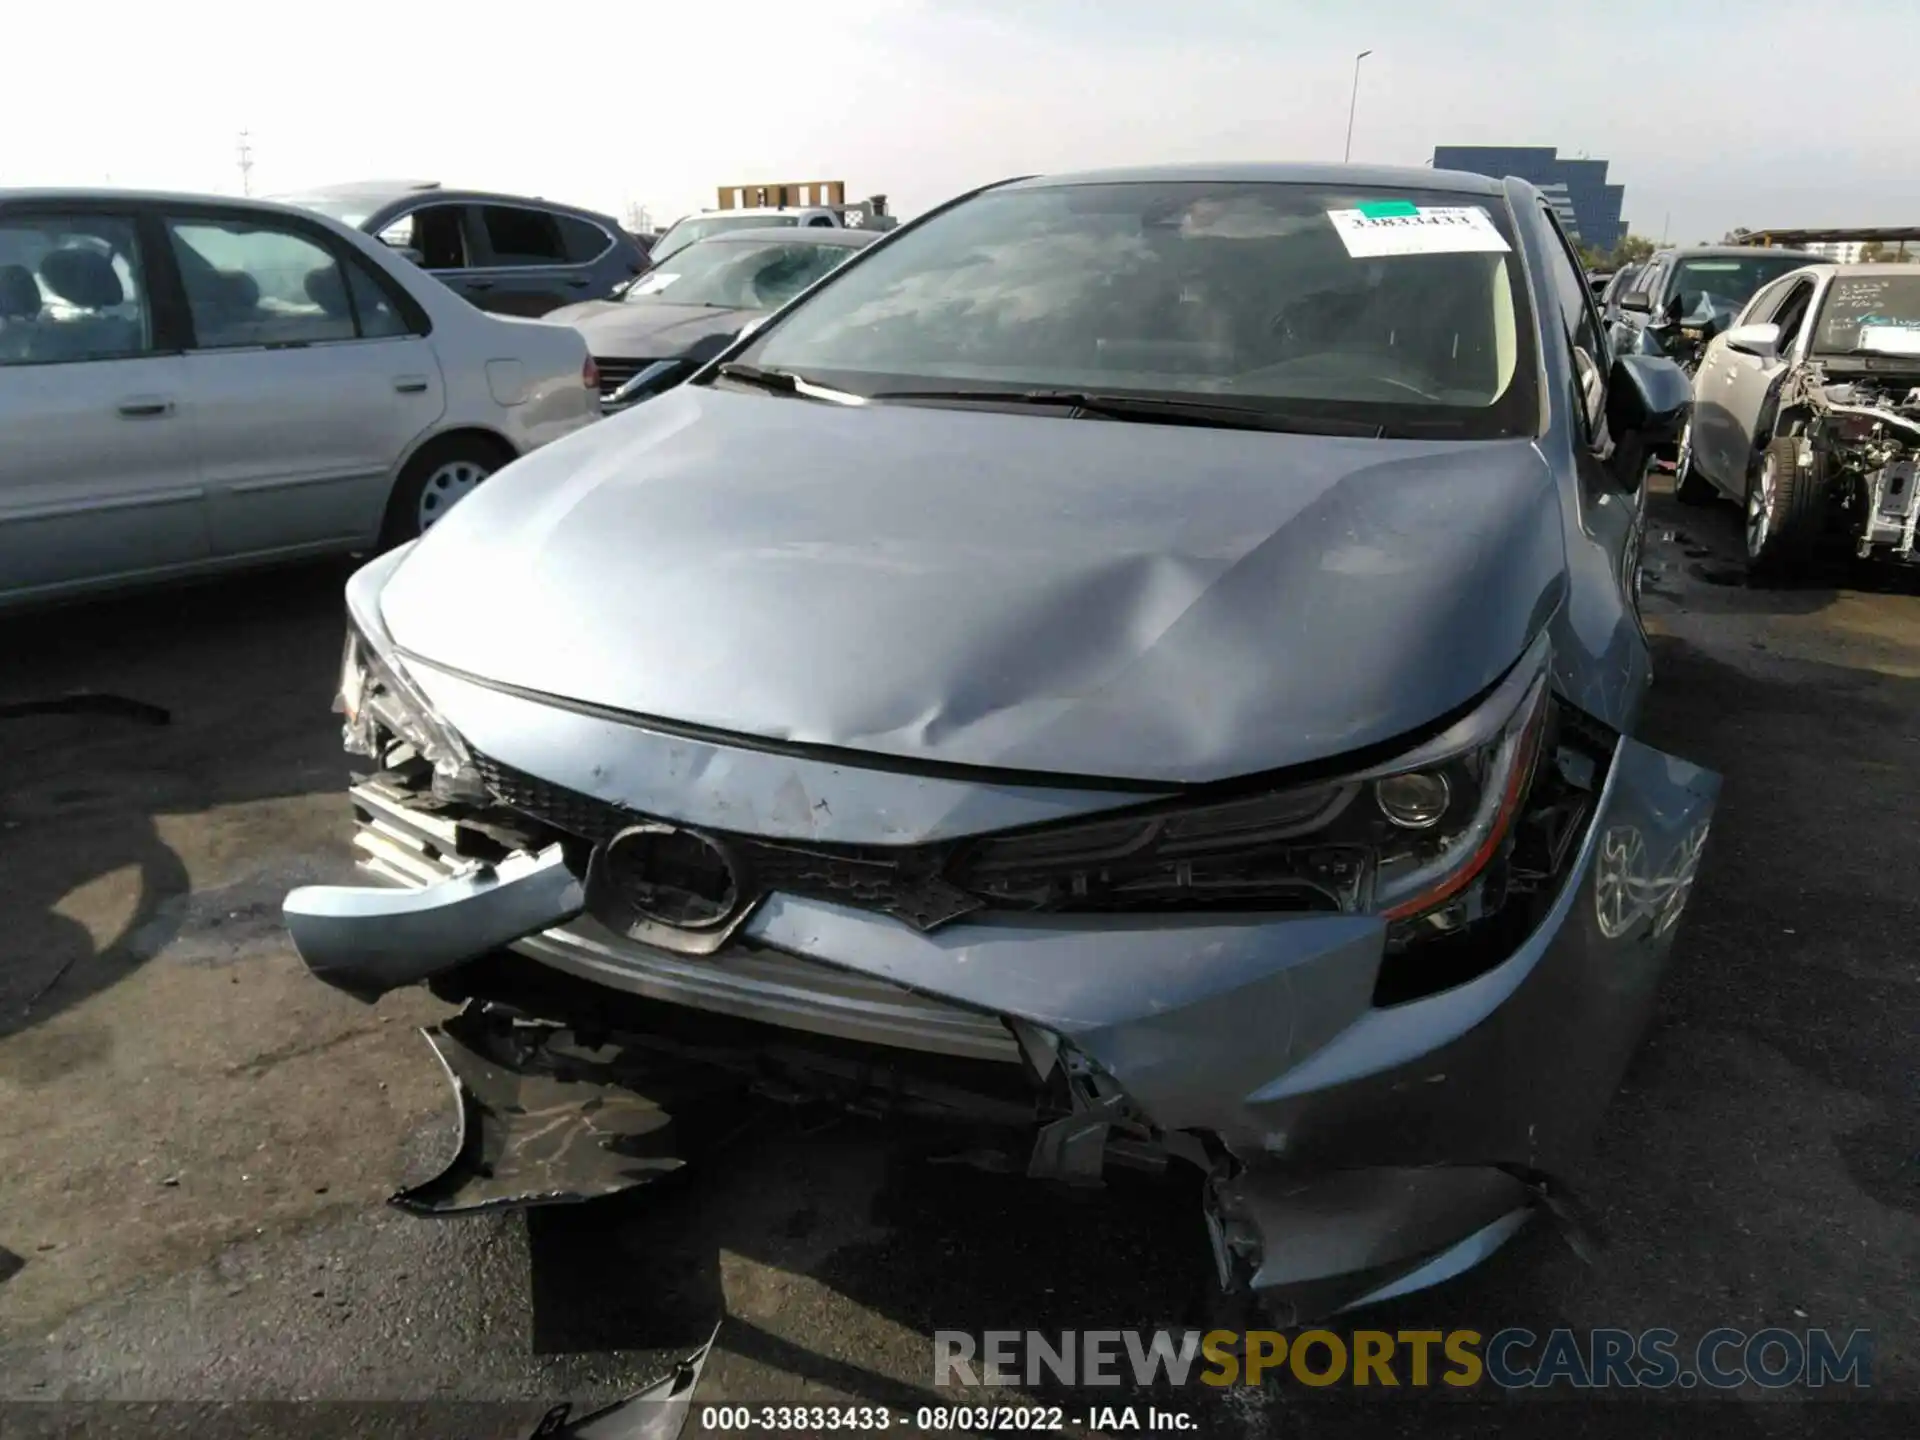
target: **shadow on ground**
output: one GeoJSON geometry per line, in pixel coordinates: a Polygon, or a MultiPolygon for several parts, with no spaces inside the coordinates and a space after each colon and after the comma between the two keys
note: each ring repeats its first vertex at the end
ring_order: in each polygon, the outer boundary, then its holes
{"type": "Polygon", "coordinates": [[[0,1037],[37,1023],[129,975],[177,936],[192,882],[178,855],[160,834],[158,819],[341,785],[346,772],[329,706],[337,676],[345,563],[329,563],[92,603],[29,612],[0,619],[0,651],[10,658],[0,682],[0,847],[6,854],[6,887],[0,898],[0,1037]],[[163,726],[112,713],[16,713],[36,702],[76,694],[120,696],[164,711],[163,726]]]}

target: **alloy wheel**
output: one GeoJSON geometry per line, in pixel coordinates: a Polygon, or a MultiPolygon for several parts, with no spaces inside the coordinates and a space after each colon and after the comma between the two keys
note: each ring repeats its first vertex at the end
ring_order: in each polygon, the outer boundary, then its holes
{"type": "Polygon", "coordinates": [[[1747,551],[1750,558],[1759,558],[1764,550],[1770,534],[1771,518],[1778,482],[1775,457],[1770,450],[1763,458],[1760,470],[1749,489],[1746,522],[1747,551]]]}
{"type": "Polygon", "coordinates": [[[429,474],[421,490],[417,508],[417,529],[423,534],[442,518],[454,505],[482,483],[491,472],[475,461],[462,459],[442,464],[429,474]]]}

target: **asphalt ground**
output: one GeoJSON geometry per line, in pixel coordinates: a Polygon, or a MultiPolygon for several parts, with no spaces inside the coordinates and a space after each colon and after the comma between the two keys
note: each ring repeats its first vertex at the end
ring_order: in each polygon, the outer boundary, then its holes
{"type": "MultiPolygon", "coordinates": [[[[973,1398],[932,1390],[932,1332],[1204,1325],[1211,1312],[1205,1242],[1190,1188],[1141,1178],[1090,1195],[935,1161],[937,1146],[912,1126],[797,1110],[761,1115],[710,1163],[630,1196],[586,1207],[434,1223],[386,1207],[396,1183],[430,1174],[453,1140],[441,1074],[415,1028],[445,1011],[421,992],[362,1006],[307,977],[277,923],[290,885],[350,875],[344,758],[329,708],[341,638],[341,563],[72,608],[0,622],[0,705],[83,690],[134,698],[170,712],[164,727],[125,714],[9,715],[0,731],[0,1432],[29,1433],[367,1433],[525,1434],[553,1401],[590,1405],[627,1394],[721,1328],[698,1401],[886,1406],[907,1426],[917,1406],[973,1398]]],[[[1872,1389],[1671,1391],[1620,1409],[1558,1391],[1507,1396],[1486,1412],[1442,1388],[1306,1388],[1056,1393],[1075,1429],[1097,1404],[1158,1403],[1205,1435],[1419,1433],[1463,1416],[1558,1433],[1920,1433],[1920,1084],[1915,1075],[1920,983],[1920,578],[1845,564],[1792,591],[1745,588],[1732,509],[1685,510],[1655,494],[1644,605],[1656,647],[1656,692],[1642,738],[1726,775],[1718,820],[1652,1029],[1576,1183],[1605,1241],[1588,1259],[1539,1226],[1457,1282],[1352,1319],[1383,1330],[1588,1327],[1872,1331],[1872,1389]]]]}

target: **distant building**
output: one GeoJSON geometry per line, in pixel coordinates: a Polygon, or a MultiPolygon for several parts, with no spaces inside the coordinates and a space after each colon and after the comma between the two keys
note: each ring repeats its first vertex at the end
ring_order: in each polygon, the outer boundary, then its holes
{"type": "Polygon", "coordinates": [[[1436,146],[1432,162],[1434,168],[1478,173],[1500,178],[1512,175],[1530,182],[1542,191],[1573,238],[1582,245],[1609,252],[1626,238],[1629,229],[1622,217],[1624,186],[1606,183],[1609,161],[1560,158],[1555,147],[1436,146]]]}
{"type": "Polygon", "coordinates": [[[1849,264],[1859,262],[1866,242],[1852,241],[1850,242],[1812,242],[1796,247],[1812,253],[1821,255],[1832,262],[1849,264]]]}

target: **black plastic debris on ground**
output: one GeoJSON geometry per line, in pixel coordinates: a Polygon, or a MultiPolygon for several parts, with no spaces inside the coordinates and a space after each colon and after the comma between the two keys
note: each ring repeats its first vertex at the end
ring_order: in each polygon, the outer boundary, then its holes
{"type": "Polygon", "coordinates": [[[165,708],[123,696],[88,692],[77,692],[72,694],[0,704],[0,719],[22,718],[41,715],[97,715],[128,720],[152,726],[165,726],[171,724],[171,713],[165,708]]]}

